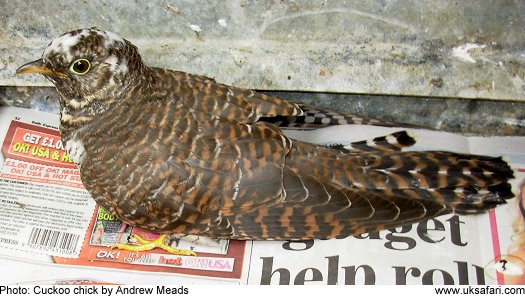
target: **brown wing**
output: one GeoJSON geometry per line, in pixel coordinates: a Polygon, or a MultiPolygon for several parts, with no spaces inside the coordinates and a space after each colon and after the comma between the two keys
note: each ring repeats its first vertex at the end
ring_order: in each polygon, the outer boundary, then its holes
{"type": "Polygon", "coordinates": [[[157,69],[153,79],[158,86],[155,93],[143,100],[121,105],[90,127],[91,131],[83,130],[76,136],[86,135],[82,141],[89,156],[81,167],[84,183],[98,202],[122,220],[131,224],[159,232],[173,232],[191,234],[207,234],[211,236],[229,236],[232,232],[231,225],[221,217],[228,214],[250,211],[262,206],[275,203],[280,200],[283,188],[282,173],[285,157],[291,146],[291,141],[282,135],[280,130],[272,124],[255,121],[261,116],[272,116],[276,114],[293,115],[301,112],[297,105],[264,95],[224,86],[203,77],[157,69]]]}
{"type": "Polygon", "coordinates": [[[182,72],[174,72],[169,70],[154,68],[157,80],[167,82],[162,89],[168,89],[170,92],[161,95],[171,96],[175,95],[187,109],[243,123],[253,123],[262,117],[289,116],[295,116],[302,115],[303,111],[297,104],[280,99],[250,90],[237,88],[216,83],[214,80],[203,76],[197,76],[182,72]]]}

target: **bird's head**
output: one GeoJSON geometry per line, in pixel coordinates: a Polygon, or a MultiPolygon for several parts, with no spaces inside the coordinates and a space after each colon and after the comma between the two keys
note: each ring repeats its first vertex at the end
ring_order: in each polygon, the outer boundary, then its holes
{"type": "Polygon", "coordinates": [[[56,86],[61,98],[62,116],[65,112],[95,115],[105,111],[114,102],[121,99],[124,94],[133,84],[135,79],[140,79],[141,72],[146,68],[143,64],[135,46],[124,39],[113,33],[92,28],[72,31],[55,38],[47,47],[43,53],[42,58],[24,65],[17,70],[16,74],[35,73],[42,74],[56,86]]]}

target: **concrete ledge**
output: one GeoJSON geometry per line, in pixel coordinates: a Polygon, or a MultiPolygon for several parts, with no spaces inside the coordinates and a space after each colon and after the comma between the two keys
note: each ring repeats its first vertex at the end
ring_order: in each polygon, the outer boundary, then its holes
{"type": "Polygon", "coordinates": [[[525,40],[523,36],[525,3],[521,0],[496,2],[487,0],[455,1],[394,1],[265,1],[261,2],[243,1],[171,1],[165,2],[143,1],[95,1],[72,3],[64,0],[26,1],[0,0],[0,18],[5,21],[0,31],[0,85],[33,86],[49,86],[45,80],[32,76],[13,76],[17,67],[40,56],[51,39],[64,32],[81,27],[95,26],[118,33],[136,44],[147,64],[211,76],[220,82],[253,89],[377,94],[495,99],[500,100],[525,100],[525,40]]]}

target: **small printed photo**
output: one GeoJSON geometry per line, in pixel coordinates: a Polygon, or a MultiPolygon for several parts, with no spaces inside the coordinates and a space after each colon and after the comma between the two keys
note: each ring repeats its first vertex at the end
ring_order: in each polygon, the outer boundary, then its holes
{"type": "Polygon", "coordinates": [[[114,217],[108,212],[99,206],[96,219],[91,236],[90,243],[91,245],[102,246],[112,246],[118,244],[123,244],[128,242],[128,238],[132,231],[133,227],[127,224],[120,221],[114,217]]]}

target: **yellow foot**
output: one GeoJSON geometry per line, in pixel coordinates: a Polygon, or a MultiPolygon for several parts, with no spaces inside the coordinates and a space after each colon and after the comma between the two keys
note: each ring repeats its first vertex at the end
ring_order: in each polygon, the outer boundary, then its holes
{"type": "Polygon", "coordinates": [[[195,252],[187,250],[182,250],[174,248],[170,246],[165,243],[166,239],[168,236],[167,234],[163,234],[154,240],[150,241],[146,240],[142,238],[136,234],[131,235],[142,245],[136,246],[125,244],[119,244],[111,246],[111,249],[117,248],[118,249],[133,251],[139,252],[144,251],[151,250],[157,247],[165,250],[170,253],[177,255],[190,256],[198,256],[195,252]]]}

